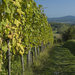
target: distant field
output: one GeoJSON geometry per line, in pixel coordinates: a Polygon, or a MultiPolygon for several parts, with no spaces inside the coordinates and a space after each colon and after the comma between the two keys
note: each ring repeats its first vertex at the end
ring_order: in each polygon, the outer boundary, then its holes
{"type": "Polygon", "coordinates": [[[52,35],[58,39],[62,39],[62,35],[60,34],[54,34],[52,35]]]}

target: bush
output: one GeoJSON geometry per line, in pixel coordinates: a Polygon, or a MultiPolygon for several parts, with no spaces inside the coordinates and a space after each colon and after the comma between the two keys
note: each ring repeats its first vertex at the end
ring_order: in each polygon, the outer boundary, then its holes
{"type": "Polygon", "coordinates": [[[74,56],[75,54],[75,40],[70,40],[66,42],[65,42],[63,46],[64,47],[69,49],[74,56]]]}

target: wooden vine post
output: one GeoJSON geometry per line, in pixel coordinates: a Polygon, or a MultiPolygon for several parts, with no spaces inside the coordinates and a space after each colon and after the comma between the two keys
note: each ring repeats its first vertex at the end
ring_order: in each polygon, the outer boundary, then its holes
{"type": "Polygon", "coordinates": [[[31,65],[31,46],[29,52],[28,50],[27,59],[27,66],[30,67],[31,65]]]}
{"type": "Polygon", "coordinates": [[[23,55],[21,55],[21,59],[22,71],[22,75],[24,75],[25,68],[24,67],[24,60],[23,55]]]}
{"type": "Polygon", "coordinates": [[[38,53],[38,56],[40,52],[39,47],[38,45],[37,55],[38,53]]]}
{"type": "Polygon", "coordinates": [[[35,45],[35,52],[34,50],[35,54],[35,61],[37,58],[37,47],[35,45]]]}
{"type": "Polygon", "coordinates": [[[8,75],[11,75],[11,55],[9,45],[9,40],[7,40],[7,44],[8,52],[8,75]]]}

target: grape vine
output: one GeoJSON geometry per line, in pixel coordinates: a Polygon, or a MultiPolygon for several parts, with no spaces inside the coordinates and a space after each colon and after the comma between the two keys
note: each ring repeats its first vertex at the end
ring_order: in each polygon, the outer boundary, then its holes
{"type": "MultiPolygon", "coordinates": [[[[2,52],[5,52],[6,53],[8,49],[7,46],[8,46],[7,42],[9,39],[9,45],[10,51],[13,55],[20,54],[21,56],[25,53],[27,53],[30,47],[33,48],[31,47],[37,46],[41,46],[42,41],[45,44],[47,44],[49,41],[52,45],[53,41],[53,38],[51,26],[48,23],[46,15],[43,13],[40,6],[38,7],[34,1],[32,0],[2,0],[2,2],[0,4],[0,46],[1,50],[0,53],[0,57],[2,58],[2,52]]],[[[0,62],[2,62],[2,59],[1,59],[0,59],[1,60],[0,62]]],[[[0,67],[1,69],[1,65],[0,67]]]]}

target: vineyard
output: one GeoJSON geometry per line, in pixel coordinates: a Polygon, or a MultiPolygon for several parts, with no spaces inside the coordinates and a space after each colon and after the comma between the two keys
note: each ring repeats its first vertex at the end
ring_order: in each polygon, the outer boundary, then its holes
{"type": "Polygon", "coordinates": [[[50,47],[53,43],[53,35],[52,30],[50,24],[48,24],[47,18],[42,9],[42,6],[41,5],[37,6],[35,1],[31,0],[1,0],[0,3],[0,75],[25,75],[25,70],[31,66],[33,65],[34,59],[37,60],[37,56],[39,56],[39,53],[44,51],[43,50],[49,45],[47,44],[50,44],[50,47]],[[13,68],[15,65],[15,69],[14,71],[13,68]],[[16,62],[20,65],[15,64],[16,62]],[[22,69],[18,71],[18,70],[17,69],[18,69],[22,69]],[[16,70],[16,66],[17,68],[16,70]]]}

